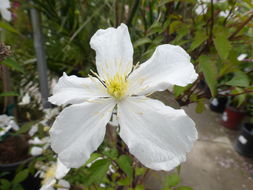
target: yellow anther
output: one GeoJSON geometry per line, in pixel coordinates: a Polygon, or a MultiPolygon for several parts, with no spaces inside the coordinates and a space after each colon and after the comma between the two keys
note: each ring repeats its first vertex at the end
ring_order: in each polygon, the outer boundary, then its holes
{"type": "Polygon", "coordinates": [[[128,86],[128,84],[125,76],[121,75],[120,75],[117,73],[116,73],[113,78],[109,79],[106,81],[105,82],[107,88],[107,92],[116,99],[118,100],[122,98],[125,94],[127,90],[128,86]]]}

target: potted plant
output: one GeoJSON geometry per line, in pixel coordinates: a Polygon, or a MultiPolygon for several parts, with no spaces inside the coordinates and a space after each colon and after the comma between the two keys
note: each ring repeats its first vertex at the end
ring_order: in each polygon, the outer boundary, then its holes
{"type": "Polygon", "coordinates": [[[1,151],[0,158],[0,174],[1,178],[0,183],[0,189],[6,190],[14,188],[21,189],[35,189],[33,190],[39,189],[40,181],[38,178],[34,177],[34,162],[35,158],[29,152],[30,147],[29,142],[30,138],[28,134],[23,132],[30,128],[31,124],[25,125],[23,127],[19,128],[15,121],[13,117],[5,115],[0,115],[0,153],[1,151]]]}
{"type": "Polygon", "coordinates": [[[241,131],[237,139],[235,146],[236,151],[240,154],[244,156],[253,157],[253,98],[252,96],[248,103],[249,107],[248,105],[249,114],[249,118],[248,122],[244,123],[241,128],[241,131]]]}
{"type": "Polygon", "coordinates": [[[230,102],[223,113],[222,118],[221,124],[225,127],[231,129],[235,130],[239,129],[239,127],[244,118],[246,114],[245,110],[246,102],[246,100],[245,102],[247,96],[246,94],[242,94],[242,95],[235,96],[231,98],[230,97],[230,102]]]}
{"type": "Polygon", "coordinates": [[[225,96],[216,96],[218,97],[214,97],[211,101],[209,107],[212,111],[219,113],[223,113],[226,107],[228,100],[229,99],[225,96]]]}

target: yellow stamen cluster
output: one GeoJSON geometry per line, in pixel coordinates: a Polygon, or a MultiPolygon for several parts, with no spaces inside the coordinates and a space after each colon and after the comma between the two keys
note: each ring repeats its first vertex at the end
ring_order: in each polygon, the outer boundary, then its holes
{"type": "Polygon", "coordinates": [[[116,99],[118,100],[122,98],[125,94],[128,88],[128,84],[125,76],[119,75],[117,72],[114,77],[105,81],[105,84],[107,88],[107,92],[116,99]]]}
{"type": "Polygon", "coordinates": [[[49,180],[55,177],[56,169],[56,165],[55,164],[53,165],[47,169],[47,171],[45,173],[44,177],[42,178],[44,178],[42,182],[42,184],[46,184],[48,180],[49,180]]]}

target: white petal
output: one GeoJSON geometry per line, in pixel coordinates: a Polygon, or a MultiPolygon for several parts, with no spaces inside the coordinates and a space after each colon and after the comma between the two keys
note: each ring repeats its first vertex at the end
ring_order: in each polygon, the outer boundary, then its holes
{"type": "Polygon", "coordinates": [[[41,147],[32,147],[30,152],[32,156],[37,156],[42,154],[43,150],[41,147]]]}
{"type": "Polygon", "coordinates": [[[57,160],[57,164],[55,176],[57,179],[61,179],[62,178],[69,172],[70,168],[69,168],[62,163],[58,158],[57,160]]]}
{"type": "Polygon", "coordinates": [[[9,22],[10,20],[11,22],[11,12],[7,9],[0,9],[2,16],[5,20],[9,22]]]}
{"type": "Polygon", "coordinates": [[[114,110],[115,103],[113,99],[108,98],[106,99],[98,99],[91,102],[87,102],[80,104],[76,104],[68,107],[64,109],[56,119],[53,126],[50,130],[51,142],[52,149],[57,153],[58,153],[58,157],[62,163],[68,167],[73,168],[79,167],[85,163],[89,158],[91,153],[95,151],[102,142],[104,138],[105,133],[106,125],[110,119],[113,108],[114,110]]]}
{"type": "Polygon", "coordinates": [[[54,190],[53,186],[56,182],[57,181],[53,178],[49,180],[47,180],[47,182],[39,189],[42,190],[54,190]]]}
{"type": "Polygon", "coordinates": [[[244,54],[240,54],[237,58],[238,61],[243,61],[247,56],[247,54],[243,53],[244,54]]]}
{"type": "Polygon", "coordinates": [[[53,90],[53,96],[49,97],[49,101],[54,104],[58,105],[67,104],[72,104],[81,103],[86,100],[95,98],[100,97],[108,97],[108,95],[106,91],[106,88],[95,78],[81,78],[74,75],[68,76],[67,76],[65,72],[63,75],[55,86],[53,90]]]}
{"type": "Polygon", "coordinates": [[[105,29],[101,29],[96,32],[91,39],[90,42],[91,47],[96,51],[96,62],[97,70],[100,76],[105,80],[115,75],[116,72],[126,76],[130,72],[132,68],[133,54],[133,49],[130,37],[127,26],[125,24],[121,24],[118,28],[112,28],[112,27],[105,29]]]}
{"type": "Polygon", "coordinates": [[[162,91],[168,89],[172,91],[173,85],[185,86],[190,83],[196,80],[198,76],[196,73],[192,64],[190,61],[190,56],[180,46],[176,46],[167,44],[161,45],[157,47],[154,53],[151,58],[144,63],[137,69],[129,76],[129,80],[130,84],[129,91],[137,95],[142,95],[156,91],[162,91]]]}
{"type": "Polygon", "coordinates": [[[44,142],[36,136],[35,138],[28,141],[30,143],[28,144],[32,144],[39,145],[44,144],[44,142]]]}
{"type": "Polygon", "coordinates": [[[0,10],[2,7],[2,9],[6,9],[12,7],[10,5],[10,1],[8,0],[1,0],[0,6],[0,10]]]}
{"type": "Polygon", "coordinates": [[[61,179],[60,181],[59,179],[58,185],[62,187],[63,188],[57,188],[57,190],[66,190],[70,188],[70,183],[68,181],[61,179]]]}
{"type": "Polygon", "coordinates": [[[120,135],[123,140],[128,146],[131,153],[145,166],[155,170],[162,170],[169,171],[177,166],[186,159],[186,153],[189,152],[194,142],[197,138],[197,132],[195,128],[195,124],[185,113],[183,109],[176,110],[168,106],[166,106],[160,101],[143,97],[131,97],[119,103],[118,108],[118,114],[120,126],[120,135]]]}

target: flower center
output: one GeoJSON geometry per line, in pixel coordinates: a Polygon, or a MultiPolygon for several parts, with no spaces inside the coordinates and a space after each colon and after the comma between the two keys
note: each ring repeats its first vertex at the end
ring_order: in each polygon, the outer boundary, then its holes
{"type": "Polygon", "coordinates": [[[125,76],[119,75],[117,72],[114,77],[105,81],[106,86],[107,88],[107,92],[116,99],[121,99],[125,94],[128,88],[128,84],[125,76]]]}
{"type": "Polygon", "coordinates": [[[54,165],[49,168],[47,170],[43,178],[44,178],[42,182],[42,184],[46,184],[48,181],[49,180],[53,178],[54,178],[56,171],[56,165],[54,165]]]}

